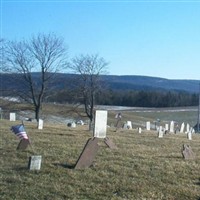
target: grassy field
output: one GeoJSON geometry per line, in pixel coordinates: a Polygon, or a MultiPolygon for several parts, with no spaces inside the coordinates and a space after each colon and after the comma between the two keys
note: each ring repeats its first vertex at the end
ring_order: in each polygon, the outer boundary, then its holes
{"type": "MultiPolygon", "coordinates": [[[[137,129],[129,130],[120,129],[117,133],[113,127],[107,129],[107,135],[117,145],[118,149],[111,149],[106,146],[101,138],[98,143],[100,147],[96,156],[93,164],[90,168],[82,170],[75,170],[73,167],[77,160],[86,142],[92,135],[87,126],[78,126],[75,128],[70,128],[63,124],[44,123],[44,130],[38,130],[35,123],[29,122],[25,122],[25,127],[32,144],[32,148],[30,147],[24,151],[15,150],[19,142],[16,137],[10,130],[11,126],[20,123],[20,121],[12,122],[2,118],[0,121],[1,147],[1,176],[0,199],[7,200],[62,200],[66,199],[73,200],[79,199],[84,200],[94,199],[95,200],[120,200],[125,199],[148,200],[152,199],[175,200],[200,200],[200,134],[194,134],[191,141],[188,140],[186,134],[167,134],[162,138],[158,138],[155,131],[148,132],[143,130],[142,134],[138,134],[137,129]],[[42,155],[42,165],[40,171],[32,171],[28,170],[28,160],[31,155],[42,155]],[[183,144],[187,144],[191,146],[193,151],[196,155],[196,160],[184,160],[181,153],[183,144]]],[[[156,118],[154,116],[147,116],[137,113],[138,120],[144,119],[144,120],[156,118]]],[[[113,119],[115,112],[109,112],[109,123],[114,123],[113,119]]],[[[123,112],[123,116],[128,119],[135,114],[128,112],[123,112]]]]}

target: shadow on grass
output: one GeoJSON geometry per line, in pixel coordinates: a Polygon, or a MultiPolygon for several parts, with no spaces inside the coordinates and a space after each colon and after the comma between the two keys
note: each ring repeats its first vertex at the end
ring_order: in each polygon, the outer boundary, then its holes
{"type": "Polygon", "coordinates": [[[65,163],[67,164],[57,163],[53,163],[53,165],[57,167],[61,167],[70,169],[74,169],[75,168],[75,164],[73,165],[69,164],[65,163]]]}

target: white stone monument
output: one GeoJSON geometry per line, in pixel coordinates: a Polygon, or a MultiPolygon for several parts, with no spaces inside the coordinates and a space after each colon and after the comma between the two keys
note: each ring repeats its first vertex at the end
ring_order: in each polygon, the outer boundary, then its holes
{"type": "Polygon", "coordinates": [[[161,127],[160,125],[158,133],[158,138],[163,138],[163,133],[164,133],[162,129],[162,125],[161,127]]]}
{"type": "Polygon", "coordinates": [[[39,119],[38,124],[38,129],[43,129],[43,120],[41,119],[39,119]]]}
{"type": "Polygon", "coordinates": [[[10,113],[10,121],[16,121],[16,113],[10,113]]]}
{"type": "Polygon", "coordinates": [[[169,129],[169,124],[165,124],[165,131],[168,131],[169,129]]]}
{"type": "Polygon", "coordinates": [[[72,128],[76,128],[76,123],[74,122],[72,122],[71,125],[72,128]]]}
{"type": "Polygon", "coordinates": [[[168,132],[173,133],[174,133],[174,121],[171,121],[170,124],[170,131],[168,132]]]}
{"type": "Polygon", "coordinates": [[[191,140],[192,140],[192,128],[187,134],[188,139],[191,140]]]}
{"type": "Polygon", "coordinates": [[[186,133],[189,133],[190,129],[190,126],[187,122],[186,129],[186,133]]]}
{"type": "Polygon", "coordinates": [[[184,131],[185,126],[184,122],[181,124],[180,133],[183,133],[184,131]]]}
{"type": "Polygon", "coordinates": [[[146,130],[150,131],[150,121],[147,121],[146,124],[146,130]]]}
{"type": "Polygon", "coordinates": [[[142,132],[142,128],[140,126],[138,129],[138,133],[141,134],[142,132]]]}
{"type": "Polygon", "coordinates": [[[127,125],[128,129],[132,129],[132,122],[131,121],[127,121],[127,125]]]}
{"type": "Polygon", "coordinates": [[[94,129],[93,136],[99,138],[106,138],[107,124],[107,111],[103,110],[96,110],[95,115],[95,125],[94,129]]]}

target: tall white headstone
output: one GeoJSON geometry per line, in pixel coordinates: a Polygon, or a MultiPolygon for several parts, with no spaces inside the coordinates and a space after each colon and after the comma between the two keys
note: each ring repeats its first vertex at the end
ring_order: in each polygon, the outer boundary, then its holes
{"type": "Polygon", "coordinates": [[[10,121],[16,121],[16,113],[10,113],[10,121]]]}
{"type": "Polygon", "coordinates": [[[170,124],[170,131],[168,132],[173,133],[174,133],[174,121],[171,121],[170,124]]]}
{"type": "Polygon", "coordinates": [[[184,131],[185,126],[184,122],[181,124],[180,133],[183,133],[184,131]]]}
{"type": "Polygon", "coordinates": [[[140,133],[141,135],[142,131],[141,127],[140,126],[138,129],[138,133],[140,133]]]}
{"type": "Polygon", "coordinates": [[[169,124],[165,124],[165,131],[168,131],[169,129],[169,124]]]}
{"type": "Polygon", "coordinates": [[[188,139],[191,140],[192,140],[192,128],[187,134],[188,139]]]}
{"type": "Polygon", "coordinates": [[[41,119],[39,119],[38,124],[38,129],[43,129],[43,120],[41,119]]]}
{"type": "Polygon", "coordinates": [[[127,125],[128,129],[132,129],[132,122],[131,121],[127,121],[127,125]]]}
{"type": "Polygon", "coordinates": [[[187,122],[186,129],[186,133],[189,133],[190,129],[190,126],[187,122]]]}
{"type": "Polygon", "coordinates": [[[163,138],[163,133],[164,133],[161,125],[159,128],[158,134],[158,138],[163,138]]]}
{"type": "Polygon", "coordinates": [[[146,124],[146,130],[148,130],[149,132],[150,128],[150,121],[147,121],[146,124]]]}
{"type": "Polygon", "coordinates": [[[94,131],[93,133],[94,137],[101,138],[106,138],[107,124],[107,111],[103,110],[96,110],[95,115],[95,124],[94,131]]]}

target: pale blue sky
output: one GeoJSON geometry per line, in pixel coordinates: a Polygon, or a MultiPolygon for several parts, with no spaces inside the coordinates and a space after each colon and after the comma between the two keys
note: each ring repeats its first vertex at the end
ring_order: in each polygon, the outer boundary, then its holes
{"type": "Polygon", "coordinates": [[[160,77],[172,79],[193,79],[200,80],[200,0],[192,1],[150,1],[130,1],[69,1],[65,0],[59,1],[31,1],[26,0],[20,1],[1,0],[1,37],[11,40],[20,40],[24,38],[30,38],[33,34],[54,32],[57,35],[63,37],[67,45],[70,58],[80,54],[98,54],[110,63],[108,67],[109,74],[114,75],[142,75],[160,77]]]}

